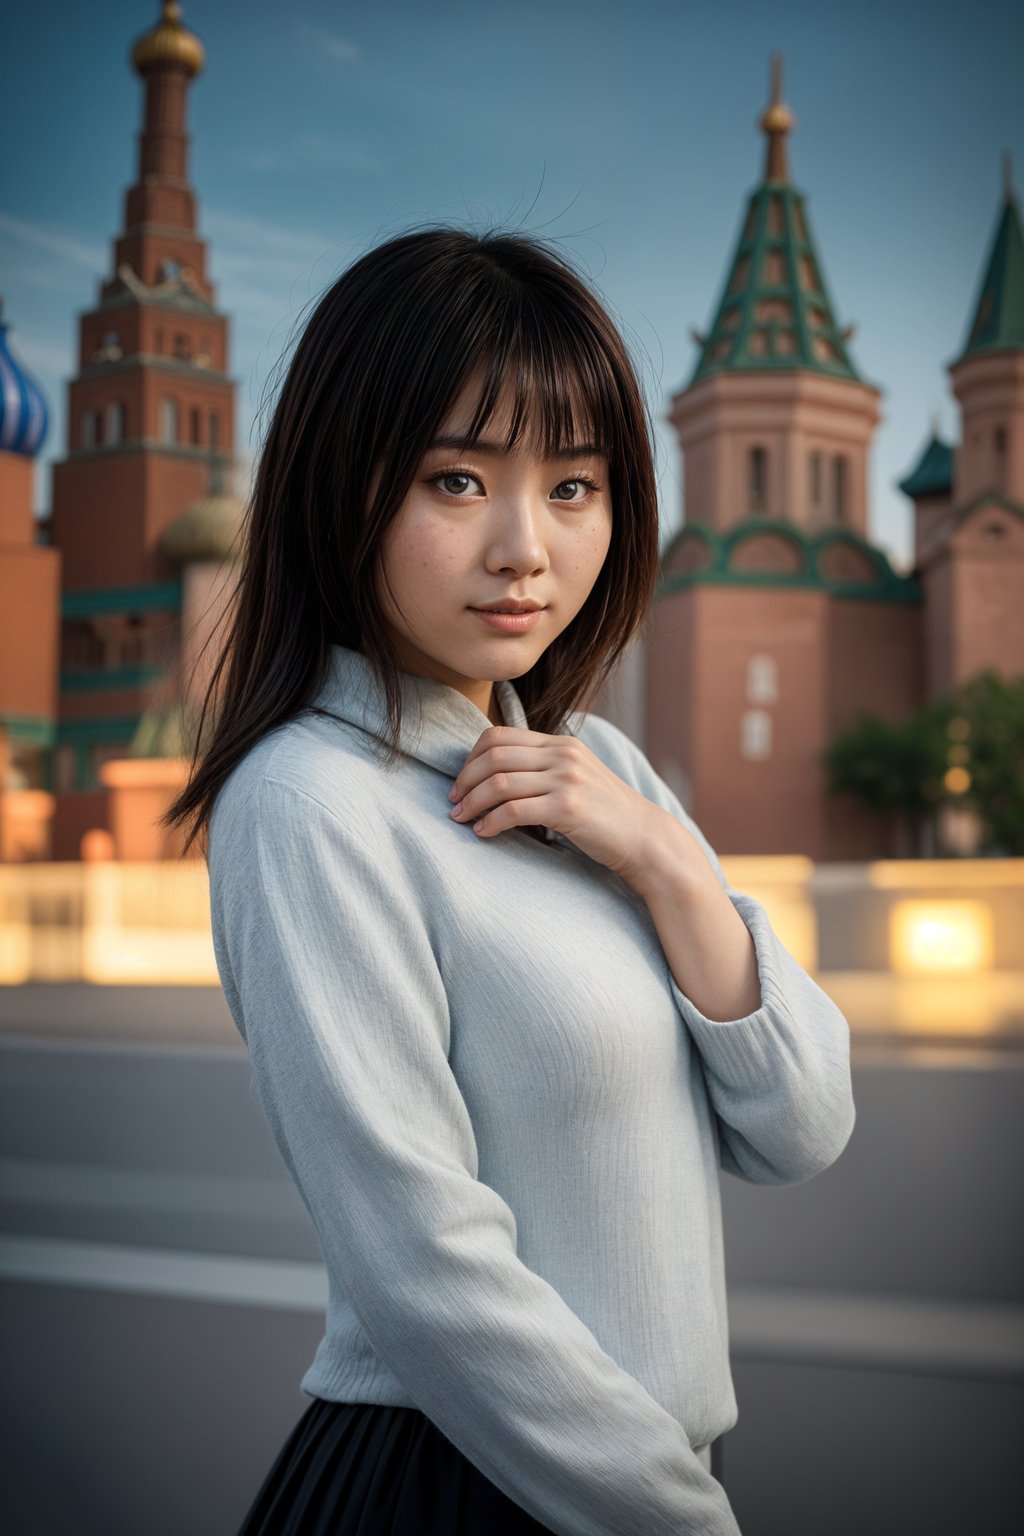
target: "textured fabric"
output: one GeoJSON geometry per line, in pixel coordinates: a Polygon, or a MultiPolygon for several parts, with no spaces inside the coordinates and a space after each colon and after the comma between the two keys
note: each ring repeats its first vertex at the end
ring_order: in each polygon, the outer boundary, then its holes
{"type": "MultiPolygon", "coordinates": [[[[373,755],[371,737],[384,729],[384,701],[366,657],[336,645],[316,706],[261,738],[224,782],[211,817],[209,859],[213,938],[226,998],[249,1051],[259,1100],[318,1231],[329,1278],[326,1330],[300,1386],[322,1399],[416,1407],[499,1489],[558,1536],[737,1536],[736,1518],[702,1451],[738,1419],[730,1367],[718,1168],[759,1184],[797,1183],[830,1166],[845,1146],[855,1122],[845,1017],[778,940],[760,903],[730,888],[712,848],[640,750],[613,724],[589,713],[566,723],[618,776],[679,818],[698,842],[754,939],[762,1003],[742,1020],[710,1021],[674,980],[645,902],[557,833],[545,842],[514,828],[485,841],[449,818],[448,788],[489,721],[464,695],[436,681],[403,675],[403,753],[392,773],[373,755]]],[[[499,680],[496,694],[507,725],[527,725],[514,685],[499,680]]]]}

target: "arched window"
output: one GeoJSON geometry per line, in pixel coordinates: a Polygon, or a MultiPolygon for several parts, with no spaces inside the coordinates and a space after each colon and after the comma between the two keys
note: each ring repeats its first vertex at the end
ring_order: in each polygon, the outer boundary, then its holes
{"type": "Polygon", "coordinates": [[[848,466],[846,457],[842,455],[835,455],[832,461],[832,492],[833,514],[837,521],[845,520],[848,510],[848,466]]]}
{"type": "Polygon", "coordinates": [[[191,444],[196,445],[200,444],[201,440],[201,413],[198,407],[194,407],[190,409],[190,423],[189,440],[191,444]]]}
{"type": "Polygon", "coordinates": [[[219,447],[219,418],[217,412],[210,412],[208,418],[208,448],[215,449],[219,447]]]}
{"type": "Polygon", "coordinates": [[[759,446],[749,450],[748,459],[748,503],[750,512],[763,512],[767,505],[767,449],[759,446]]]}
{"type": "Polygon", "coordinates": [[[123,441],[125,433],[125,409],[123,403],[115,401],[108,403],[106,415],[106,440],[108,444],[117,444],[123,441]]]}
{"type": "Polygon", "coordinates": [[[81,420],[81,448],[93,448],[97,446],[100,440],[99,419],[99,412],[91,407],[83,413],[81,420]]]}
{"type": "Polygon", "coordinates": [[[154,349],[157,354],[162,354],[164,347],[164,335],[162,327],[156,327],[154,330],[154,349]]]}
{"type": "Polygon", "coordinates": [[[762,760],[771,756],[772,742],[772,719],[767,711],[760,709],[749,709],[744,711],[741,717],[741,755],[748,760],[762,760]]]}
{"type": "Polygon", "coordinates": [[[53,758],[52,775],[53,790],[59,794],[68,792],[77,788],[77,758],[76,749],[73,744],[65,743],[55,747],[53,758]]]}
{"type": "Polygon", "coordinates": [[[1006,490],[1007,450],[1007,435],[1005,426],[1001,424],[995,427],[993,437],[993,475],[995,488],[1006,490]]]}
{"type": "Polygon", "coordinates": [[[175,357],[181,360],[190,360],[192,353],[191,341],[187,334],[179,333],[175,335],[174,352],[175,357]]]}
{"type": "Polygon", "coordinates": [[[749,702],[753,704],[767,704],[777,702],[778,694],[777,669],[775,658],[767,654],[758,654],[749,658],[747,666],[746,695],[749,702]]]}
{"type": "Polygon", "coordinates": [[[177,402],[173,398],[165,396],[161,401],[160,434],[161,441],[167,443],[177,443],[179,439],[179,414],[177,402]]]}
{"type": "Polygon", "coordinates": [[[815,451],[809,455],[810,499],[811,508],[816,510],[820,509],[822,504],[822,452],[815,451]]]}

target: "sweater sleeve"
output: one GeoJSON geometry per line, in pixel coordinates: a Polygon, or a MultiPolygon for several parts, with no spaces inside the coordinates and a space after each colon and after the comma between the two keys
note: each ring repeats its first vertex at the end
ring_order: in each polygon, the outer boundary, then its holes
{"type": "Polygon", "coordinates": [[[326,1262],[341,1283],[374,1350],[402,1382],[422,1412],[497,1487],[558,1536],[740,1536],[725,1490],[696,1457],[681,1424],[611,1357],[555,1288],[517,1257],[515,1214],[497,1191],[478,1179],[477,1147],[469,1112],[449,1063],[450,1025],[446,995],[423,913],[400,865],[371,852],[369,835],[294,786],[264,775],[250,805],[211,833],[224,839],[210,863],[215,928],[264,1113],[315,1223],[326,1262]]]}
{"type": "Polygon", "coordinates": [[[676,817],[695,839],[753,938],[760,989],[761,1004],[745,1017],[726,1021],[712,1020],[702,1013],[667,971],[673,998],[700,1052],[709,1094],[719,1127],[719,1162],[722,1169],[748,1182],[775,1185],[800,1183],[825,1170],[838,1158],[850,1138],[855,1121],[850,1062],[850,1031],[845,1015],[779,940],[761,902],[731,887],[717,855],[700,828],[636,744],[609,721],[600,720],[601,741],[611,741],[628,780],[646,797],[676,817]]]}

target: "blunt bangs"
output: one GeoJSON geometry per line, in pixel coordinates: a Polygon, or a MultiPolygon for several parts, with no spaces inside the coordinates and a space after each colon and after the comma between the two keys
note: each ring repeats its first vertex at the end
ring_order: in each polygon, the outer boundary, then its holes
{"type": "Polygon", "coordinates": [[[484,433],[506,391],[512,404],[502,446],[510,452],[526,439],[533,452],[550,459],[570,457],[587,444],[614,464],[621,456],[623,436],[618,384],[611,359],[582,321],[577,333],[570,329],[559,314],[545,314],[537,305],[523,305],[517,310],[509,304],[499,316],[491,337],[481,337],[453,392],[453,399],[478,370],[484,377],[476,408],[468,425],[465,449],[484,433]]]}

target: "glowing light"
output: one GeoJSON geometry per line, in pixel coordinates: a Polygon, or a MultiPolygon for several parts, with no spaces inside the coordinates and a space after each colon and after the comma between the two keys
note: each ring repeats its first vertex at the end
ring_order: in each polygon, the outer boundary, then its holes
{"type": "Polygon", "coordinates": [[[971,779],[969,771],[961,766],[951,766],[944,773],[943,782],[948,792],[955,794],[962,794],[970,787],[971,779]]]}
{"type": "Polygon", "coordinates": [[[890,915],[890,952],[893,971],[903,973],[967,972],[987,969],[991,966],[993,953],[992,912],[986,903],[969,900],[948,900],[944,901],[901,901],[894,905],[890,915]]]}

